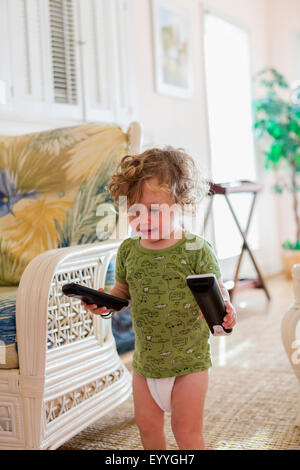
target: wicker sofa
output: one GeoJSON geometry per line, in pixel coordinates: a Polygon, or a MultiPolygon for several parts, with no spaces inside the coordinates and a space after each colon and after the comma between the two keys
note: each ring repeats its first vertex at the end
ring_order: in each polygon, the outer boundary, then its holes
{"type": "MultiPolygon", "coordinates": [[[[54,449],[127,399],[131,392],[131,376],[119,357],[111,326],[111,320],[103,320],[82,308],[80,301],[63,296],[61,290],[63,283],[76,282],[95,288],[109,286],[108,271],[113,269],[113,263],[118,247],[122,240],[118,238],[118,221],[109,236],[98,230],[97,237],[83,235],[95,232],[95,219],[86,213],[91,210],[92,203],[107,202],[107,198],[99,198],[99,187],[95,189],[95,178],[88,180],[87,175],[97,174],[104,189],[103,175],[109,176],[122,154],[139,152],[141,143],[141,125],[133,122],[125,133],[119,127],[105,124],[91,124],[34,135],[16,137],[16,142],[12,142],[11,137],[0,140],[0,154],[10,168],[17,167],[25,152],[24,147],[36,150],[36,143],[48,158],[44,161],[40,160],[43,173],[44,189],[38,188],[35,196],[23,177],[23,193],[17,187],[16,177],[13,184],[15,199],[11,196],[10,206],[5,197],[5,221],[0,224],[0,234],[7,234],[15,222],[16,230],[9,232],[12,236],[2,243],[6,250],[2,257],[19,270],[1,273],[0,280],[2,287],[6,285],[13,291],[16,287],[16,327],[18,367],[12,368],[0,368],[0,449],[54,449]],[[20,241],[16,233],[22,226],[21,221],[16,225],[14,217],[28,215],[29,203],[44,204],[47,191],[51,192],[47,207],[56,208],[53,196],[62,187],[60,196],[66,210],[57,214],[54,236],[53,221],[49,220],[50,233],[45,229],[41,240],[24,240],[24,250],[20,250],[20,241]],[[65,171],[65,180],[57,170],[57,180],[52,184],[46,184],[48,173],[54,175],[57,158],[65,171]],[[79,218],[78,207],[85,212],[86,219],[80,235],[76,232],[79,218]],[[19,147],[23,153],[14,160],[14,152],[7,150],[12,144],[19,147]],[[49,242],[48,249],[42,250],[45,238],[49,242]],[[75,168],[84,176],[79,178],[75,168]],[[5,232],[5,223],[10,224],[5,232]],[[26,247],[30,248],[25,257],[26,247]],[[26,141],[22,147],[22,137],[26,141]]],[[[28,175],[33,173],[26,169],[28,175]]],[[[39,213],[42,217],[40,204],[39,213]]]]}

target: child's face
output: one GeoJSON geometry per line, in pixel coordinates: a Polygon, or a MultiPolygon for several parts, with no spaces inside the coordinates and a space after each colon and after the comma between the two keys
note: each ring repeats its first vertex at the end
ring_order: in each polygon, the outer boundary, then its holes
{"type": "Polygon", "coordinates": [[[162,239],[167,239],[171,238],[170,235],[175,229],[176,213],[174,215],[174,210],[176,206],[174,198],[170,196],[167,192],[163,190],[158,186],[158,182],[156,178],[153,178],[145,182],[142,199],[136,203],[138,206],[133,206],[132,215],[130,215],[130,207],[128,211],[129,215],[129,221],[134,231],[144,238],[155,241],[162,239]],[[173,211],[171,208],[173,205],[173,211]]]}

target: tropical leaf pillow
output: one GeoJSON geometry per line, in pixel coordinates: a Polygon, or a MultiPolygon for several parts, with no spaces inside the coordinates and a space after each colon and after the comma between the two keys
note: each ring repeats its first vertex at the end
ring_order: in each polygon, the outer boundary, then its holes
{"type": "Polygon", "coordinates": [[[127,134],[124,134],[120,127],[107,124],[90,123],[90,124],[13,137],[0,136],[0,285],[17,285],[26,266],[34,257],[43,252],[54,248],[103,241],[111,235],[118,220],[117,210],[107,191],[106,186],[120,159],[128,150],[127,134]]]}

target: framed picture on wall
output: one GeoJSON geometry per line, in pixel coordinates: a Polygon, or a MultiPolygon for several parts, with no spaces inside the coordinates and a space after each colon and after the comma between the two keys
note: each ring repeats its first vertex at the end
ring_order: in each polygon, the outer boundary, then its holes
{"type": "Polygon", "coordinates": [[[152,0],[152,16],[154,45],[155,79],[156,91],[161,94],[175,96],[181,98],[191,98],[194,93],[192,57],[191,24],[191,10],[182,3],[182,6],[172,0],[152,0]]]}

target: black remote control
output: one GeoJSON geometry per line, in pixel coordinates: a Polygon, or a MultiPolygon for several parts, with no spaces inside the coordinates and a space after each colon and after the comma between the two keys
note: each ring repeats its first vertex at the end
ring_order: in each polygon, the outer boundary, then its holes
{"type": "Polygon", "coordinates": [[[95,304],[99,307],[105,306],[109,309],[118,311],[124,307],[129,305],[129,301],[124,299],[93,289],[92,289],[82,285],[73,283],[63,285],[62,290],[63,294],[67,296],[81,299],[84,302],[88,304],[95,304]]]}
{"type": "Polygon", "coordinates": [[[210,274],[193,275],[187,276],[186,281],[198,304],[209,327],[211,332],[215,336],[226,335],[230,335],[233,329],[225,329],[222,325],[226,311],[226,306],[218,283],[215,274],[209,273],[210,274]]]}

